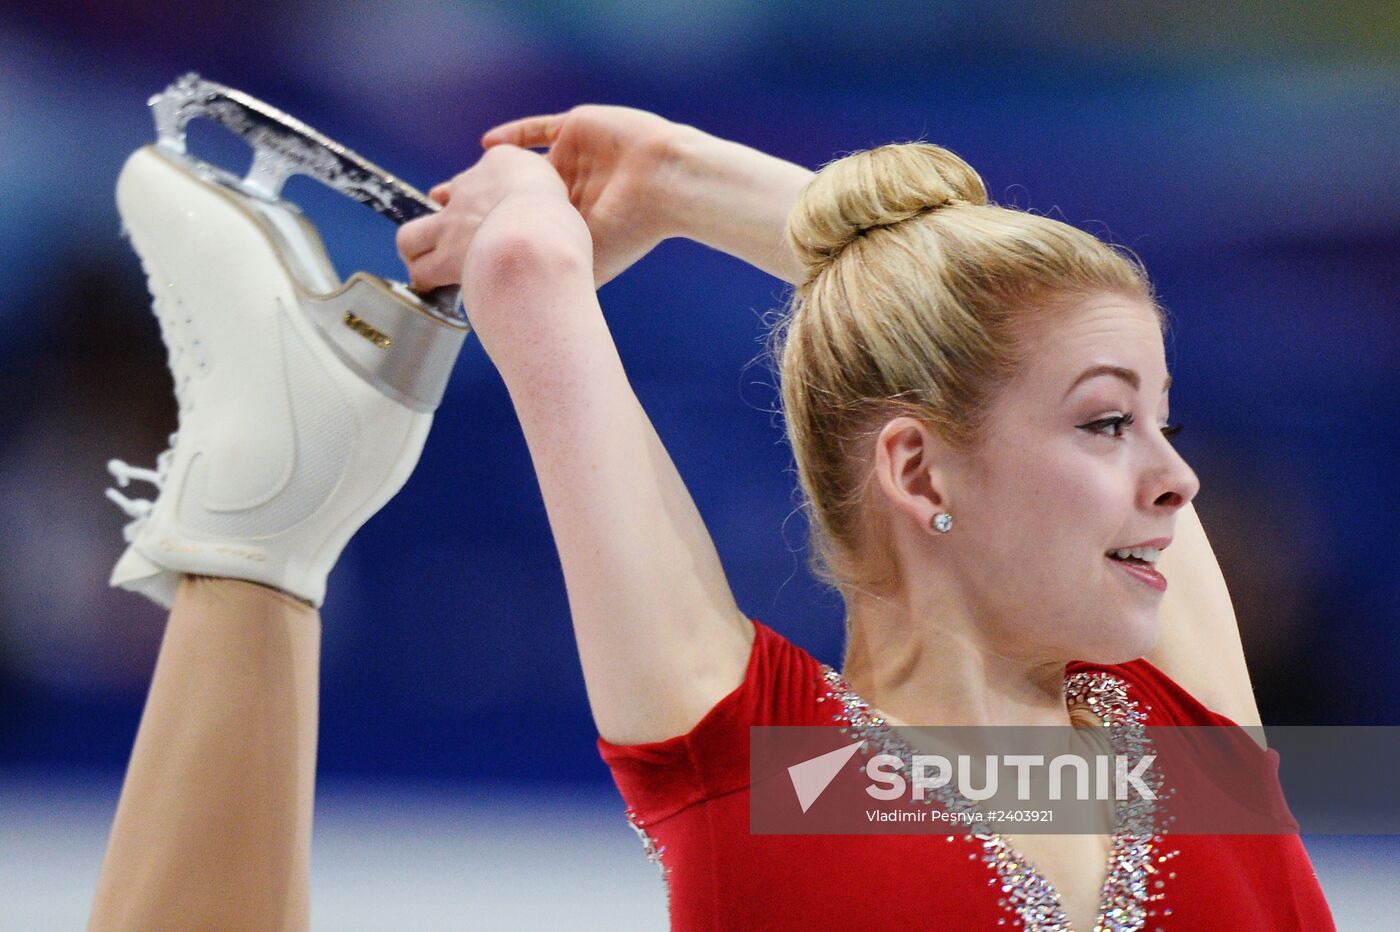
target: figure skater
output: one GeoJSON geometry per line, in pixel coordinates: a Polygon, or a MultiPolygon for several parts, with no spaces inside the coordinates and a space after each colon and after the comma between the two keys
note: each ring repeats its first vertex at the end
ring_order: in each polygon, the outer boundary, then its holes
{"type": "Polygon", "coordinates": [[[815,174],[633,110],[587,107],[507,124],[487,134],[485,158],[437,192],[446,209],[401,228],[398,241],[415,282],[426,288],[461,281],[480,338],[508,386],[530,448],[558,548],[601,751],[667,881],[675,928],[994,927],[1005,922],[1035,928],[1329,928],[1331,917],[1298,836],[886,836],[756,835],[749,833],[748,726],[850,724],[868,735],[892,725],[1251,724],[1259,724],[1232,607],[1192,503],[1200,482],[1171,444],[1162,315],[1142,268],[1119,252],[1065,223],[989,204],[979,175],[949,150],[922,143],[884,146],[840,159],[815,174]],[[831,670],[739,609],[697,511],[627,382],[593,288],[668,235],[703,241],[778,274],[796,287],[774,340],[786,426],[809,514],[816,573],[838,589],[846,606],[847,644],[842,672],[831,670]]]}
{"type": "MultiPolygon", "coordinates": [[[[1094,238],[1060,222],[990,205],[978,175],[949,150],[921,143],[886,146],[839,159],[818,174],[637,110],[589,106],[496,127],[478,164],[432,193],[445,209],[401,228],[398,243],[417,287],[460,283],[473,327],[508,388],[532,455],[559,553],[600,749],[667,884],[673,929],[862,928],[887,924],[963,929],[1332,928],[1328,908],[1297,836],[760,836],[748,831],[748,726],[844,723],[872,731],[898,725],[1259,724],[1234,617],[1220,573],[1191,503],[1199,480],[1171,445],[1162,313],[1139,266],[1094,238]],[[812,527],[814,570],[843,595],[849,644],[839,673],[740,611],[694,504],[629,385],[594,290],[668,236],[687,236],[746,260],[796,286],[774,341],[786,423],[812,527]]],[[[287,595],[307,591],[304,579],[242,575],[219,566],[216,579],[181,579],[94,905],[93,928],[304,927],[315,722],[316,613],[287,595]]],[[[156,571],[199,573],[137,537],[135,546],[156,571]]],[[[223,545],[237,552],[249,543],[230,527],[223,545]]]]}

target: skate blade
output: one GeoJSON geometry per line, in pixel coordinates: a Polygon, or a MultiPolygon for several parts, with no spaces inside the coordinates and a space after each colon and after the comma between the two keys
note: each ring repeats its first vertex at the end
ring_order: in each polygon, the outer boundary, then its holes
{"type": "MultiPolygon", "coordinates": [[[[306,175],[399,224],[439,210],[440,206],[415,188],[300,121],[247,94],[189,73],[150,99],[160,149],[210,180],[256,201],[287,206],[281,195],[286,181],[293,175],[306,175]],[[205,119],[218,124],[244,139],[253,149],[253,162],[246,177],[238,176],[188,153],[185,130],[193,119],[205,119]]],[[[448,322],[467,326],[457,287],[446,287],[418,296],[427,312],[448,322]]]]}
{"type": "Polygon", "coordinates": [[[385,395],[416,411],[431,412],[438,406],[469,327],[464,321],[445,320],[402,284],[360,271],[340,283],[314,225],[286,201],[263,201],[211,179],[185,159],[173,156],[157,145],[147,145],[130,155],[118,185],[120,189],[128,177],[141,178],[144,191],[171,193],[146,196],[191,197],[190,189],[174,183],[176,175],[226,204],[265,239],[306,318],[310,320],[326,344],[346,366],[385,395]]]}

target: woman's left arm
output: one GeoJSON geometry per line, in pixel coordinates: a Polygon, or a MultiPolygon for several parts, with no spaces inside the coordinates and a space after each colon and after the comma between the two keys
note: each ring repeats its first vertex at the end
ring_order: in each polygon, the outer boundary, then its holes
{"type": "Polygon", "coordinates": [[[599,286],[622,272],[666,238],[684,237],[717,249],[792,284],[798,282],[804,270],[783,236],[786,219],[799,194],[815,174],[804,167],[644,111],[615,106],[582,105],[565,112],[517,119],[488,130],[481,141],[487,149],[502,144],[549,149],[547,158],[564,181],[572,204],[586,220],[595,245],[595,281],[599,286]]]}
{"type": "Polygon", "coordinates": [[[1206,706],[1242,726],[1262,725],[1245,660],[1237,619],[1221,571],[1194,505],[1188,504],[1179,512],[1174,543],[1161,554],[1159,566],[1170,583],[1161,605],[1161,633],[1156,647],[1144,658],[1162,670],[1206,706]]]}

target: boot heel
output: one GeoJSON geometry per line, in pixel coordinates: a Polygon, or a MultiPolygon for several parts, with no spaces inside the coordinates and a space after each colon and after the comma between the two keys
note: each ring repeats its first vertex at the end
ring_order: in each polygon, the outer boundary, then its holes
{"type": "Polygon", "coordinates": [[[342,362],[389,397],[421,412],[432,412],[440,402],[456,358],[465,338],[468,328],[445,325],[440,318],[426,310],[422,301],[404,286],[364,273],[355,273],[342,289],[329,295],[311,297],[308,302],[309,315],[342,362]]]}

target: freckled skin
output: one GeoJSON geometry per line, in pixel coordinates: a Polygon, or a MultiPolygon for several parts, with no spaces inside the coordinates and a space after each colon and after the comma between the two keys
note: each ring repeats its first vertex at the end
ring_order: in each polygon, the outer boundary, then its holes
{"type": "Polygon", "coordinates": [[[949,488],[956,502],[958,546],[944,551],[990,636],[1011,657],[1081,659],[1112,663],[1141,657],[1156,640],[1161,595],[1108,561],[1103,554],[1111,547],[1173,535],[1175,513],[1199,491],[1199,479],[1161,433],[1168,411],[1164,345],[1154,311],[1142,302],[1108,294],[1088,300],[1038,333],[1029,363],[1005,388],[992,410],[985,444],[949,474],[949,488]],[[1135,370],[1143,380],[1139,391],[1114,376],[1097,376],[1064,394],[1082,371],[1103,362],[1135,370]],[[1077,427],[1094,420],[1132,412],[1136,423],[1094,432],[1077,427]]]}

